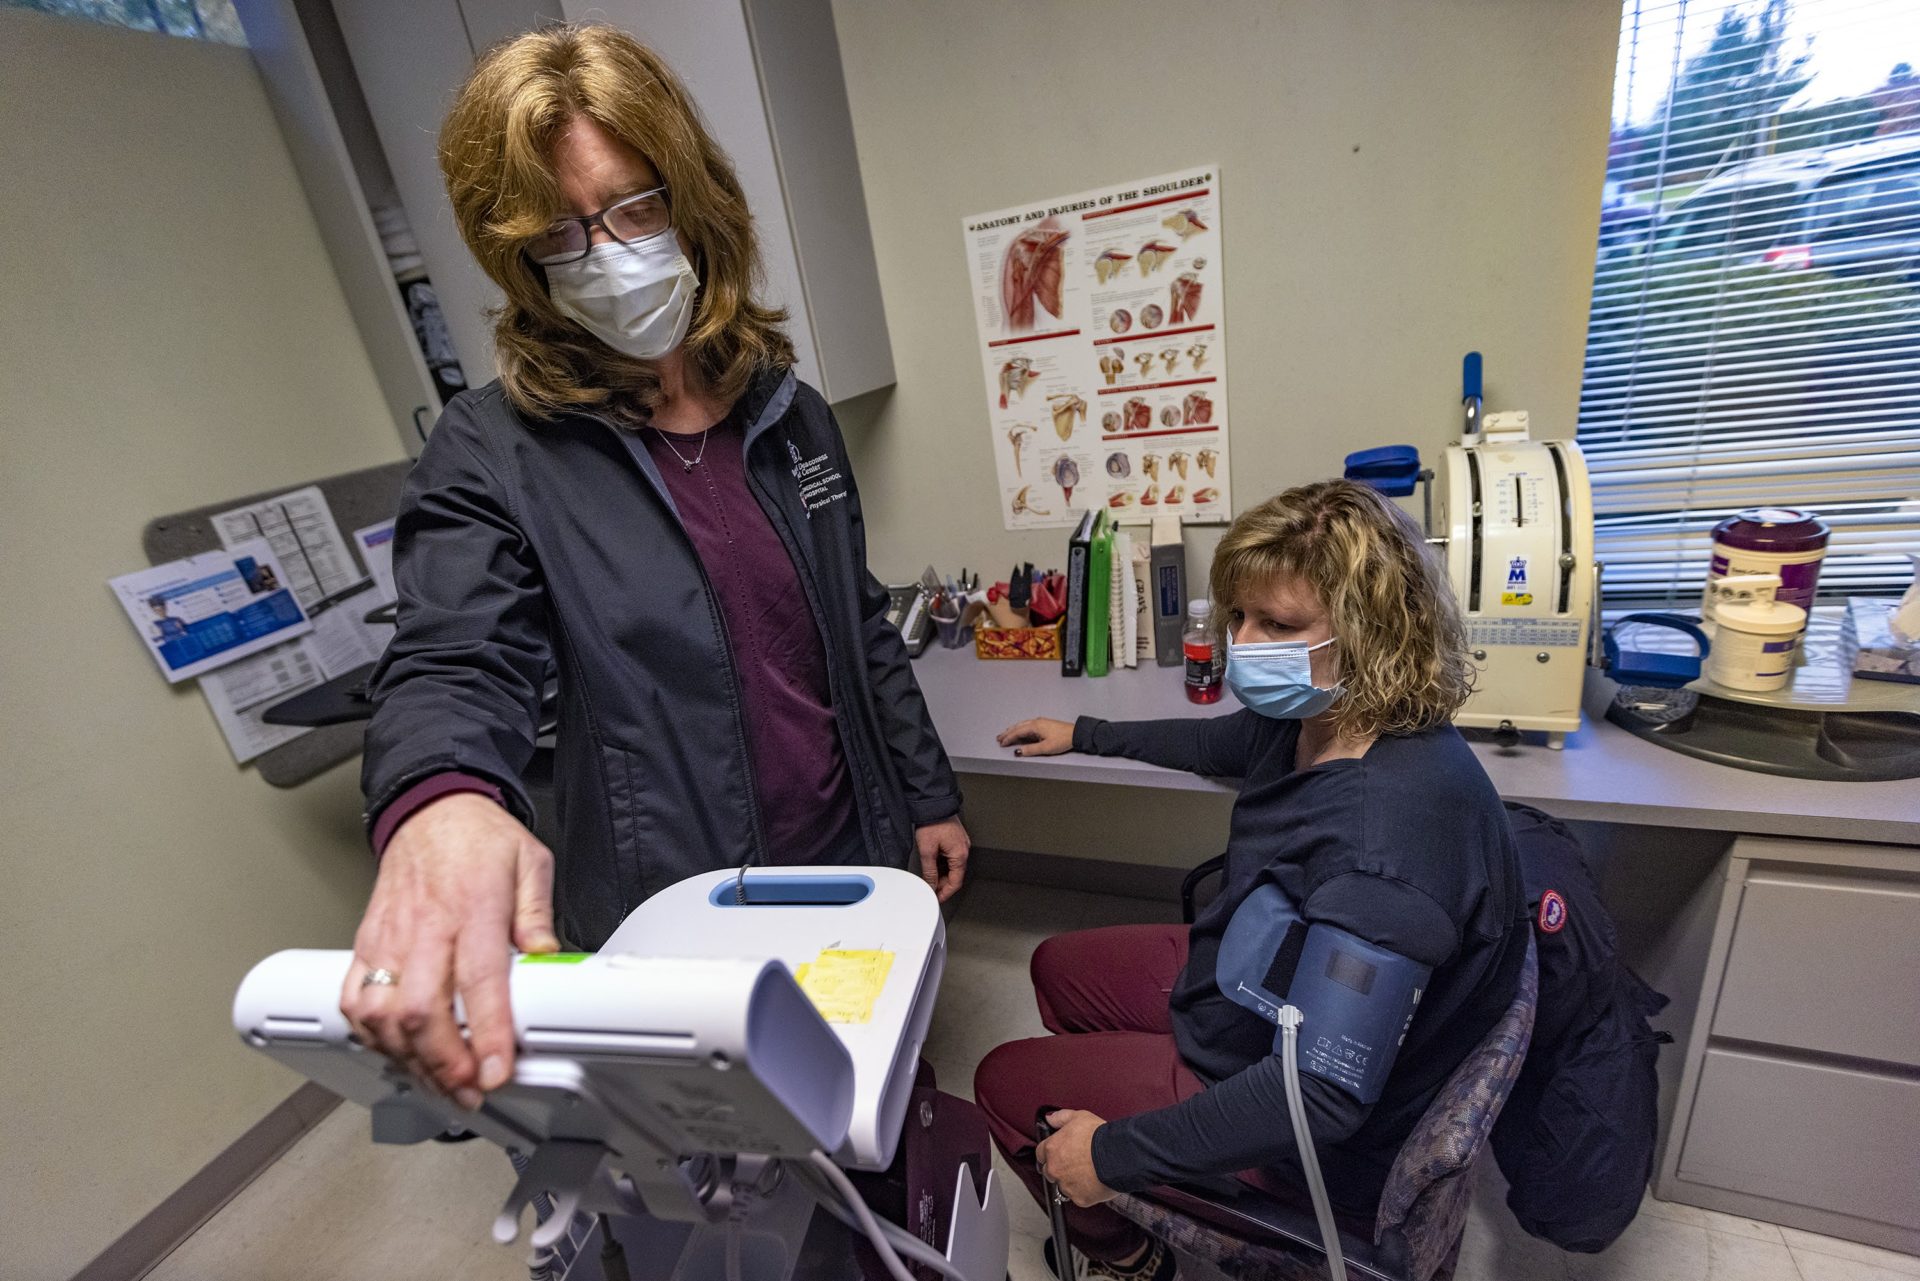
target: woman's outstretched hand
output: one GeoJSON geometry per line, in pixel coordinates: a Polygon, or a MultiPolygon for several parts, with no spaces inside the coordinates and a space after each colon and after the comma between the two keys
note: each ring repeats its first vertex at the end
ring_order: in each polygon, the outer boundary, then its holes
{"type": "Polygon", "coordinates": [[[996,739],[1001,747],[1012,747],[1014,756],[1044,756],[1062,754],[1072,750],[1074,725],[1070,722],[1045,718],[1036,718],[1022,721],[1001,732],[996,739]]]}
{"type": "Polygon", "coordinates": [[[386,847],[370,903],[355,938],[355,958],[343,987],[340,1006],[362,1043],[381,1051],[469,1110],[512,1076],[515,1041],[508,995],[511,951],[550,952],[559,948],[552,924],[552,855],[530,832],[489,797],[456,793],[431,802],[401,823],[386,847]],[[467,1027],[463,1037],[453,1006],[456,995],[463,1001],[467,1027]]]}

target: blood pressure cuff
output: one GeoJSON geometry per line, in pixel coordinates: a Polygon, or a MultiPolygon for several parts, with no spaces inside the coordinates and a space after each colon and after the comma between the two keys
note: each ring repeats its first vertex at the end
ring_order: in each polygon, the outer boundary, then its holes
{"type": "MultiPolygon", "coordinates": [[[[1293,1005],[1303,1014],[1298,1036],[1298,1068],[1354,1094],[1364,1105],[1377,1101],[1432,969],[1326,922],[1308,923],[1280,887],[1269,883],[1258,887],[1237,909],[1222,940],[1216,963],[1216,983],[1225,996],[1278,1025],[1282,1005],[1293,1005]]],[[[1283,1036],[1276,1030],[1274,1051],[1283,1050],[1283,1036]]]]}

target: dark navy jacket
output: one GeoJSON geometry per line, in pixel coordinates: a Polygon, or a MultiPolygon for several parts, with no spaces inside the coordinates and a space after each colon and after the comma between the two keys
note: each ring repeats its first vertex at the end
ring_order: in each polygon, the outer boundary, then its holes
{"type": "MultiPolygon", "coordinates": [[[[574,945],[596,948],[634,906],[669,884],[701,871],[771,861],[761,828],[735,674],[724,624],[703,569],[641,440],[588,414],[531,424],[514,410],[497,383],[454,398],[405,484],[394,542],[399,626],[375,676],[363,776],[368,822],[411,784],[442,771],[463,771],[498,783],[517,818],[532,818],[521,774],[532,755],[545,673],[558,671],[556,910],[563,935],[574,945]]],[[[740,403],[749,486],[792,556],[821,631],[840,737],[870,860],[906,866],[915,827],[955,815],[961,798],[896,630],[884,619],[888,594],[868,570],[860,504],[838,425],[824,399],[785,370],[758,376],[740,403]]]]}

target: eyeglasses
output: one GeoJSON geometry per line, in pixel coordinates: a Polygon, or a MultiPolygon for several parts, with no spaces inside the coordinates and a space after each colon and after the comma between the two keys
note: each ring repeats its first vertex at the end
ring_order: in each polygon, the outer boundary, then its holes
{"type": "Polygon", "coordinates": [[[662,186],[623,199],[592,215],[557,220],[527,243],[524,252],[536,265],[551,266],[576,261],[586,256],[592,247],[592,230],[597,226],[619,243],[629,244],[656,236],[670,229],[671,219],[666,187],[662,186]]]}

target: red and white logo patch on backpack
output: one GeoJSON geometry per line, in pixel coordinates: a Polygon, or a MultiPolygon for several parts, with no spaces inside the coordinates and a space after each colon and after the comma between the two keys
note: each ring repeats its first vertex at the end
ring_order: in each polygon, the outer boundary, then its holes
{"type": "Polygon", "coordinates": [[[1567,906],[1562,894],[1553,890],[1547,890],[1542,893],[1537,921],[1537,927],[1541,933],[1548,934],[1557,932],[1563,928],[1567,920],[1567,906]]]}

